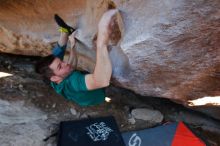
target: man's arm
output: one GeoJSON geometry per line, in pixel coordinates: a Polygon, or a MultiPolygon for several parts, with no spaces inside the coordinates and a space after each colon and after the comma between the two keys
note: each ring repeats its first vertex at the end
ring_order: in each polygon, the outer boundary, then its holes
{"type": "Polygon", "coordinates": [[[111,24],[115,15],[117,12],[117,10],[110,10],[106,12],[105,12],[102,17],[99,23],[98,28],[97,46],[96,59],[96,63],[94,72],[91,74],[86,75],[85,79],[86,81],[86,85],[89,91],[90,90],[91,90],[105,87],[109,85],[112,73],[112,67],[108,52],[107,45],[108,45],[109,35],[111,32],[111,24]]]}
{"type": "Polygon", "coordinates": [[[70,52],[68,60],[68,62],[66,62],[74,67],[74,69],[76,69],[77,61],[77,55],[75,47],[75,37],[76,31],[74,32],[69,36],[70,44],[70,52]]]}

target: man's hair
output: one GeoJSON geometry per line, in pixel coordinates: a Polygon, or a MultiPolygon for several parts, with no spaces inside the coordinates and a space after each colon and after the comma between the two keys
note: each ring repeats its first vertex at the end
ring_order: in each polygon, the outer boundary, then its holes
{"type": "Polygon", "coordinates": [[[51,55],[47,55],[49,56],[44,57],[37,62],[35,66],[35,71],[43,76],[44,78],[45,79],[49,81],[51,76],[53,75],[53,71],[49,68],[49,66],[53,61],[55,58],[55,56],[51,55]]]}

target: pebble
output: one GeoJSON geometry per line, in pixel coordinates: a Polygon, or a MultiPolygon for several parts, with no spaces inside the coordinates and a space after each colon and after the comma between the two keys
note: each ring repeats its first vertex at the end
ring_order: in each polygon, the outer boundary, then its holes
{"type": "Polygon", "coordinates": [[[88,115],[84,113],[79,117],[82,119],[88,118],[88,115]]]}
{"type": "Polygon", "coordinates": [[[20,85],[18,86],[21,91],[23,89],[23,85],[22,84],[18,84],[20,85]]]}
{"type": "Polygon", "coordinates": [[[28,91],[26,89],[25,91],[22,84],[19,84],[18,87],[20,91],[24,93],[28,93],[28,91]]]}
{"type": "Polygon", "coordinates": [[[52,108],[55,108],[56,107],[56,103],[55,102],[52,106],[52,108]]]}
{"type": "Polygon", "coordinates": [[[7,68],[9,71],[11,69],[11,65],[8,65],[7,68]]]}
{"type": "Polygon", "coordinates": [[[128,122],[133,125],[137,122],[136,121],[135,118],[132,117],[128,119],[128,122]]]}
{"type": "Polygon", "coordinates": [[[70,108],[70,111],[72,115],[76,116],[77,115],[77,111],[73,108],[70,108]]]}

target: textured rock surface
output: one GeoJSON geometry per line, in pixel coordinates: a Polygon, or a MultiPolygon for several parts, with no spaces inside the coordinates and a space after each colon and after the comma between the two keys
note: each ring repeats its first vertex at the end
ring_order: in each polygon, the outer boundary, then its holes
{"type": "Polygon", "coordinates": [[[1,132],[0,139],[1,145],[5,146],[9,146],[13,145],[20,146],[28,145],[37,146],[43,146],[44,144],[43,139],[49,134],[49,130],[46,130],[49,126],[48,122],[46,122],[47,118],[47,115],[38,109],[29,106],[29,107],[25,106],[23,102],[10,102],[2,100],[0,100],[0,134],[1,132]]]}
{"type": "MultiPolygon", "coordinates": [[[[113,54],[112,57],[114,68],[114,83],[128,89],[145,96],[157,96],[171,99],[186,105],[189,100],[210,96],[212,97],[220,95],[220,56],[220,0],[209,0],[211,1],[199,0],[195,1],[191,0],[170,0],[166,1],[156,0],[115,0],[111,1],[105,0],[100,0],[88,1],[84,0],[76,1],[67,0],[64,2],[57,0],[49,0],[29,1],[27,0],[19,1],[8,0],[0,3],[0,51],[17,54],[32,55],[45,55],[49,53],[51,45],[56,41],[59,35],[56,31],[57,27],[53,20],[53,14],[58,13],[70,24],[80,29],[77,38],[83,42],[83,49],[78,49],[81,60],[82,68],[88,70],[92,70],[94,66],[95,52],[93,44],[94,43],[97,30],[97,23],[103,12],[109,7],[116,7],[121,10],[121,15],[123,19],[123,24],[119,22],[119,28],[116,24],[114,34],[111,40],[113,54]]],[[[219,110],[213,110],[219,115],[219,110]]]]}

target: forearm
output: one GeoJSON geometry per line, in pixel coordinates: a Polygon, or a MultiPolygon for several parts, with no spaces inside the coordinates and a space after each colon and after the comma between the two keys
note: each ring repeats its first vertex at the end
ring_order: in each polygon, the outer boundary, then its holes
{"type": "Polygon", "coordinates": [[[112,73],[112,66],[109,56],[108,52],[107,47],[105,44],[104,46],[100,46],[97,48],[96,63],[95,69],[93,74],[95,82],[95,84],[103,86],[107,86],[109,85],[112,73]]]}
{"type": "Polygon", "coordinates": [[[77,63],[77,55],[75,47],[75,45],[71,45],[70,52],[68,60],[68,64],[73,65],[71,66],[76,67],[77,63]]]}
{"type": "Polygon", "coordinates": [[[110,80],[112,73],[112,65],[109,56],[107,46],[109,38],[108,29],[108,27],[106,26],[99,26],[99,30],[97,40],[97,45],[96,60],[96,64],[95,69],[93,74],[96,86],[108,86],[110,82],[110,80]],[[104,28],[106,29],[103,29],[104,28]]]}
{"type": "Polygon", "coordinates": [[[76,69],[77,61],[77,54],[75,46],[75,36],[76,32],[74,32],[69,36],[70,46],[70,52],[68,60],[68,62],[66,62],[74,67],[74,69],[76,69]]]}

